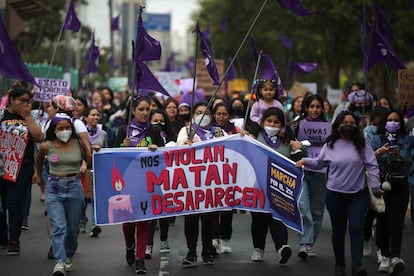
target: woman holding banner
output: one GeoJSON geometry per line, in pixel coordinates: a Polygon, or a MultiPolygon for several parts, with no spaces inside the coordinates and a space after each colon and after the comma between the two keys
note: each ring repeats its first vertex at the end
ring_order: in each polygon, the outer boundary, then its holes
{"type": "Polygon", "coordinates": [[[365,215],[370,203],[369,194],[366,182],[366,173],[369,175],[371,188],[375,195],[379,197],[383,193],[380,189],[379,173],[378,164],[371,146],[365,140],[361,132],[358,128],[358,119],[352,112],[344,111],[337,116],[332,126],[332,133],[327,139],[319,154],[316,158],[303,158],[295,164],[299,169],[304,166],[314,169],[320,169],[324,167],[329,167],[327,184],[326,185],[326,206],[331,218],[332,234],[332,241],[335,257],[335,276],[341,276],[346,275],[345,260],[345,235],[348,224],[351,244],[352,272],[352,276],[365,276],[368,272],[362,267],[363,243],[364,245],[363,232],[365,215]]]}
{"type": "MultiPolygon", "coordinates": [[[[300,248],[297,256],[302,260],[306,260],[308,256],[313,257],[317,255],[312,248],[318,237],[322,224],[325,205],[326,188],[325,187],[327,179],[326,172],[326,168],[318,170],[313,170],[307,167],[304,171],[304,176],[302,182],[303,189],[299,203],[299,207],[303,218],[303,232],[300,236],[300,248]]],[[[317,157],[326,139],[330,135],[331,129],[331,124],[326,121],[323,111],[323,99],[318,95],[309,95],[303,102],[302,110],[304,111],[299,120],[290,124],[290,130],[297,141],[290,142],[300,149],[302,141],[306,140],[312,143],[307,149],[309,157],[317,157]]]]}
{"type": "MultiPolygon", "coordinates": [[[[152,151],[164,146],[164,142],[161,136],[161,129],[157,126],[152,125],[149,120],[150,108],[150,98],[143,96],[135,96],[130,103],[132,106],[131,113],[133,116],[131,120],[127,119],[129,126],[125,125],[121,126],[114,143],[114,147],[146,147],[152,151]]],[[[145,260],[145,252],[149,234],[150,222],[146,221],[139,221],[141,222],[123,223],[123,230],[126,248],[126,260],[129,266],[135,264],[135,270],[137,274],[146,274],[145,260]]]]}
{"type": "MultiPolygon", "coordinates": [[[[17,85],[10,90],[8,100],[8,104],[6,108],[0,110],[1,132],[3,140],[10,136],[18,136],[18,139],[10,139],[19,143],[23,142],[25,146],[23,157],[20,161],[20,169],[17,175],[11,172],[6,171],[0,184],[1,190],[2,204],[6,203],[8,211],[8,230],[9,234],[8,251],[8,255],[20,255],[20,238],[23,219],[23,209],[30,203],[33,171],[34,155],[34,143],[42,141],[41,129],[38,119],[31,110],[32,100],[32,94],[25,86],[17,85]]],[[[18,149],[16,144],[11,144],[7,150],[16,151],[16,157],[18,149]]],[[[7,235],[2,237],[2,243],[7,241],[7,235]]]]}
{"type": "MultiPolygon", "coordinates": [[[[202,256],[203,264],[210,265],[214,263],[213,258],[218,254],[212,244],[213,226],[215,215],[214,213],[205,213],[201,214],[185,215],[184,230],[187,243],[188,252],[182,263],[183,267],[192,267],[196,266],[197,258],[197,254],[196,250],[199,230],[199,221],[201,218],[202,228],[202,256]]],[[[191,130],[188,126],[182,128],[179,133],[177,139],[177,145],[190,145],[194,143],[227,135],[221,128],[213,127],[212,120],[211,110],[207,108],[207,102],[200,102],[195,104],[193,109],[191,130]]]]}
{"type": "MultiPolygon", "coordinates": [[[[254,262],[262,262],[264,254],[266,238],[268,229],[269,229],[277,252],[279,256],[279,264],[285,266],[291,255],[291,249],[288,244],[288,234],[287,227],[280,221],[273,218],[271,214],[267,213],[251,212],[252,219],[251,232],[254,248],[250,259],[254,262]]],[[[302,156],[301,147],[297,148],[291,148],[289,144],[289,139],[282,130],[285,128],[285,116],[283,111],[276,107],[270,107],[263,114],[260,125],[261,129],[258,133],[257,138],[258,141],[270,147],[286,157],[297,160],[302,156]]]]}

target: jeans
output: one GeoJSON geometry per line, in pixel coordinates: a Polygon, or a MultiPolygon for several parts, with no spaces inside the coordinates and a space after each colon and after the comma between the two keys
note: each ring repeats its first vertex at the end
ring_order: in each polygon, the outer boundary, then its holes
{"type": "Polygon", "coordinates": [[[23,160],[16,182],[7,181],[3,179],[3,185],[6,185],[7,193],[6,201],[8,213],[9,231],[9,239],[19,242],[19,240],[21,233],[21,229],[23,218],[25,211],[25,206],[27,207],[28,194],[31,193],[32,183],[32,178],[34,171],[33,164],[33,160],[24,159],[23,160]]]}
{"type": "Polygon", "coordinates": [[[409,185],[410,189],[411,199],[410,203],[410,207],[411,219],[412,225],[414,228],[414,185],[411,184],[409,185]]]}
{"type": "Polygon", "coordinates": [[[78,244],[79,226],[84,198],[83,193],[82,185],[78,176],[66,177],[49,176],[46,188],[46,196],[45,200],[47,211],[49,215],[51,227],[51,242],[56,262],[66,261],[67,257],[72,257],[77,249],[78,244]]]}
{"type": "Polygon", "coordinates": [[[305,171],[302,183],[303,191],[299,203],[299,208],[302,215],[303,223],[303,232],[300,236],[300,244],[304,244],[313,245],[316,241],[320,231],[323,219],[326,194],[326,187],[327,177],[325,173],[321,173],[309,171],[305,171]]]}
{"type": "Polygon", "coordinates": [[[364,221],[365,215],[370,203],[368,188],[355,193],[349,194],[327,190],[326,197],[326,206],[330,216],[332,229],[332,243],[337,265],[341,266],[345,266],[345,235],[347,227],[349,223],[349,232],[351,244],[351,250],[352,266],[361,266],[363,251],[363,244],[364,240],[363,235],[364,221]]]}

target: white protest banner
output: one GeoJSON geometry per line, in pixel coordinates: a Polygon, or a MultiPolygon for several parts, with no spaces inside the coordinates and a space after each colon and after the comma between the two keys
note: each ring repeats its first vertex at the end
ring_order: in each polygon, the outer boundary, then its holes
{"type": "Polygon", "coordinates": [[[54,96],[59,95],[66,95],[67,93],[70,89],[70,84],[71,84],[70,80],[64,79],[55,79],[39,78],[35,78],[36,82],[40,85],[40,87],[34,86],[35,90],[35,91],[33,99],[34,101],[43,102],[50,102],[54,96]]]}
{"type": "Polygon", "coordinates": [[[180,94],[180,85],[181,73],[179,72],[166,72],[158,71],[154,73],[155,78],[159,81],[159,82],[172,97],[173,97],[180,94]]]}

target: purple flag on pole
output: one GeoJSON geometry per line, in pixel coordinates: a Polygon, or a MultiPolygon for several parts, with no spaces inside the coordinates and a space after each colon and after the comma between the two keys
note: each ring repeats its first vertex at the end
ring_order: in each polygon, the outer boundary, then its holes
{"type": "Polygon", "coordinates": [[[65,20],[63,27],[65,29],[70,30],[73,32],[77,32],[80,30],[81,24],[76,14],[74,7],[73,0],[71,0],[69,5],[65,20]]]}
{"type": "Polygon", "coordinates": [[[211,34],[211,23],[209,20],[208,23],[206,30],[203,32],[202,33],[205,39],[208,44],[211,44],[212,39],[211,34]]]}
{"type": "Polygon", "coordinates": [[[205,59],[205,63],[210,76],[212,78],[214,85],[219,85],[220,80],[216,66],[207,42],[205,38],[203,33],[202,33],[199,28],[199,27],[198,23],[196,26],[196,30],[198,35],[200,39],[200,47],[202,54],[203,55],[205,59]]]}
{"type": "Polygon", "coordinates": [[[168,93],[161,85],[151,72],[147,66],[143,62],[139,61],[137,62],[136,63],[136,88],[137,90],[141,89],[145,89],[155,91],[163,94],[169,97],[171,96],[168,93]]]}
{"type": "Polygon", "coordinates": [[[28,70],[24,63],[21,59],[19,53],[18,53],[9,37],[2,19],[1,14],[0,15],[0,68],[0,74],[4,75],[10,78],[21,80],[25,80],[37,85],[38,85],[33,77],[28,70]]]}
{"type": "Polygon", "coordinates": [[[373,0],[373,4],[375,13],[375,16],[379,33],[385,38],[389,45],[393,43],[394,39],[390,24],[384,12],[381,8],[376,2],[377,1],[373,0]]]}
{"type": "Polygon", "coordinates": [[[292,76],[296,71],[301,73],[303,74],[307,74],[311,72],[317,68],[317,63],[307,62],[292,62],[291,64],[289,76],[292,76]]]}
{"type": "Polygon", "coordinates": [[[319,12],[320,11],[310,11],[304,8],[301,3],[300,0],[277,0],[277,1],[280,5],[286,9],[290,10],[293,13],[299,16],[307,16],[315,14],[319,12]]]}
{"type": "Polygon", "coordinates": [[[135,62],[142,61],[159,60],[161,56],[161,47],[160,42],[148,35],[144,27],[141,14],[140,12],[138,19],[137,27],[137,31],[135,43],[135,49],[133,52],[133,58],[135,62]]]}
{"type": "Polygon", "coordinates": [[[368,71],[374,64],[382,62],[386,62],[393,70],[403,69],[407,68],[405,66],[396,54],[387,41],[378,31],[374,29],[372,33],[371,46],[368,59],[367,67],[368,71]]]}
{"type": "Polygon", "coordinates": [[[165,71],[170,72],[175,70],[175,66],[174,61],[175,55],[173,52],[168,58],[166,62],[166,64],[163,71],[165,71]]]}
{"type": "MultiPolygon", "coordinates": [[[[227,93],[228,87],[228,81],[232,80],[236,78],[237,78],[237,72],[235,68],[234,63],[232,63],[230,68],[226,76],[225,77],[225,86],[224,88],[227,93]]],[[[231,59],[229,59],[229,64],[231,63],[231,59]]]]}
{"type": "Polygon", "coordinates": [[[255,44],[254,39],[254,37],[251,33],[250,35],[250,39],[251,45],[255,60],[255,64],[256,64],[259,57],[259,52],[255,44]]]}
{"type": "Polygon", "coordinates": [[[116,63],[113,57],[113,55],[111,55],[108,60],[109,65],[113,68],[117,68],[119,67],[116,63]]]}
{"type": "Polygon", "coordinates": [[[293,44],[291,39],[288,37],[283,35],[279,35],[278,37],[279,39],[285,47],[290,49],[291,47],[292,49],[293,44]]]}
{"type": "Polygon", "coordinates": [[[98,72],[98,67],[97,65],[99,57],[99,48],[96,44],[95,46],[95,40],[94,31],[92,35],[92,40],[90,45],[84,57],[87,62],[87,68],[82,72],[82,76],[84,76],[90,73],[95,72],[95,73],[98,72]]]}
{"type": "Polygon", "coordinates": [[[266,64],[264,69],[262,72],[260,79],[263,80],[271,80],[276,82],[278,89],[278,96],[284,95],[283,94],[283,88],[282,83],[276,68],[271,59],[268,55],[264,54],[262,54],[262,56],[266,64]]]}
{"type": "Polygon", "coordinates": [[[111,19],[111,30],[115,31],[119,31],[120,30],[119,25],[119,21],[120,15],[117,16],[111,19]]]}

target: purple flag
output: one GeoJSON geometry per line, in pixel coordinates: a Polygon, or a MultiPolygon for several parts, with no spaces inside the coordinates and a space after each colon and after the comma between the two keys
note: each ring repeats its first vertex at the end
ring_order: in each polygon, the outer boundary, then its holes
{"type": "Polygon", "coordinates": [[[278,96],[284,95],[283,94],[283,88],[282,83],[276,68],[271,59],[268,55],[264,54],[262,54],[262,56],[266,64],[264,69],[262,72],[260,79],[263,80],[271,80],[276,82],[278,89],[278,96]]]}
{"type": "Polygon", "coordinates": [[[288,37],[283,35],[279,35],[278,37],[279,39],[285,47],[290,49],[291,47],[292,49],[293,44],[291,39],[288,37]]]}
{"type": "Polygon", "coordinates": [[[374,64],[381,62],[385,62],[394,70],[403,69],[407,68],[405,66],[396,54],[387,41],[378,31],[374,29],[372,33],[371,46],[368,59],[367,67],[368,71],[374,64]]]}
{"type": "Polygon", "coordinates": [[[65,29],[70,30],[73,32],[77,32],[80,30],[81,24],[76,14],[74,7],[73,0],[71,0],[69,5],[65,20],[63,27],[65,29]]]}
{"type": "Polygon", "coordinates": [[[375,16],[379,33],[385,38],[387,42],[391,45],[394,40],[394,39],[390,24],[384,12],[381,8],[376,2],[377,1],[373,0],[373,4],[375,13],[375,16]]]}
{"type": "Polygon", "coordinates": [[[166,64],[163,71],[165,71],[170,72],[175,70],[175,66],[174,61],[175,54],[173,52],[168,58],[166,62],[166,64]]]}
{"type": "MultiPolygon", "coordinates": [[[[224,88],[227,93],[228,87],[228,81],[232,80],[236,78],[237,78],[237,72],[235,68],[234,63],[232,63],[230,68],[226,76],[225,77],[225,86],[224,88]]],[[[229,61],[229,65],[231,61],[231,59],[230,58],[229,61]]]]}
{"type": "Polygon", "coordinates": [[[116,63],[113,57],[113,55],[111,55],[108,60],[109,65],[113,68],[117,68],[119,67],[116,63]]]}
{"type": "Polygon", "coordinates": [[[311,72],[317,68],[317,63],[307,62],[292,62],[291,64],[289,76],[292,76],[296,71],[301,73],[303,74],[307,74],[311,72]]]}
{"type": "Polygon", "coordinates": [[[37,85],[38,85],[33,77],[28,70],[24,63],[21,59],[19,54],[14,47],[13,43],[10,39],[0,14],[0,67],[0,74],[4,75],[10,78],[21,80],[25,80],[37,85]]]}
{"type": "Polygon", "coordinates": [[[135,86],[137,90],[141,89],[145,89],[154,91],[159,92],[169,97],[171,97],[168,93],[161,85],[151,72],[147,66],[143,63],[143,62],[140,61],[136,62],[136,86],[135,86]]]}
{"type": "Polygon", "coordinates": [[[228,19],[227,15],[224,15],[220,23],[220,29],[224,32],[226,32],[227,31],[228,19]]]}
{"type": "Polygon", "coordinates": [[[205,59],[205,63],[210,76],[212,78],[214,85],[219,85],[220,80],[216,66],[207,42],[205,38],[203,33],[199,30],[199,26],[197,23],[196,28],[196,30],[198,35],[200,39],[200,47],[202,54],[203,55],[205,59]]]}
{"type": "Polygon", "coordinates": [[[277,0],[277,1],[280,5],[286,9],[290,10],[293,13],[299,16],[307,16],[315,14],[319,12],[320,11],[310,11],[304,8],[301,3],[300,0],[277,0]]]}
{"type": "Polygon", "coordinates": [[[259,52],[255,44],[254,39],[254,37],[251,33],[250,35],[250,39],[251,45],[255,60],[255,64],[257,63],[259,56],[259,52]]]}
{"type": "Polygon", "coordinates": [[[119,31],[120,30],[119,25],[119,21],[120,15],[117,16],[111,19],[111,30],[115,31],[119,31]]]}
{"type": "Polygon", "coordinates": [[[211,33],[211,23],[209,20],[208,23],[206,30],[203,32],[202,32],[207,43],[210,45],[212,40],[211,33]]]}
{"type": "Polygon", "coordinates": [[[84,57],[84,58],[87,62],[87,68],[82,72],[82,76],[84,76],[90,73],[95,72],[95,73],[98,72],[98,67],[97,65],[99,57],[99,48],[96,44],[95,46],[95,40],[94,31],[92,35],[92,40],[90,45],[84,57]]]}
{"type": "Polygon", "coordinates": [[[161,47],[160,42],[148,35],[144,27],[141,14],[140,12],[138,19],[137,27],[137,31],[135,43],[135,49],[133,52],[133,58],[136,62],[140,61],[159,60],[161,56],[161,47]]]}

